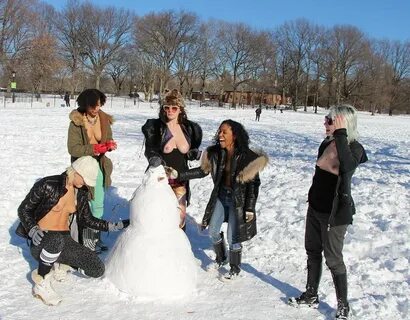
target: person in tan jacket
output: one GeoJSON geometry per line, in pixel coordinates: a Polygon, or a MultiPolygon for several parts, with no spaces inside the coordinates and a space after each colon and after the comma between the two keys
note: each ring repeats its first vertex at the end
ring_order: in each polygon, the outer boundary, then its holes
{"type": "MultiPolygon", "coordinates": [[[[101,218],[104,212],[104,190],[111,185],[112,162],[105,154],[117,148],[117,144],[113,139],[111,126],[113,122],[113,117],[99,109],[106,103],[106,95],[97,89],[86,89],[78,96],[77,100],[78,108],[70,113],[69,117],[71,121],[69,125],[67,147],[73,163],[77,158],[88,155],[92,156],[99,162],[99,168],[96,185],[92,190],[94,198],[90,202],[91,210],[94,217],[101,218]]],[[[78,236],[79,242],[94,251],[108,250],[101,240],[99,231],[87,228],[82,229],[79,225],[78,236]]]]}

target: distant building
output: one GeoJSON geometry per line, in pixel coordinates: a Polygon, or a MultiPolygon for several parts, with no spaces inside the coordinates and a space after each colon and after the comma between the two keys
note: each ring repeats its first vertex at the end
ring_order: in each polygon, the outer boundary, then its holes
{"type": "Polygon", "coordinates": [[[232,103],[234,98],[237,104],[254,105],[260,105],[258,104],[267,105],[272,105],[291,104],[291,98],[286,96],[283,102],[282,99],[282,95],[275,93],[266,93],[247,91],[236,91],[235,96],[233,91],[225,91],[223,97],[223,103],[232,103]]]}

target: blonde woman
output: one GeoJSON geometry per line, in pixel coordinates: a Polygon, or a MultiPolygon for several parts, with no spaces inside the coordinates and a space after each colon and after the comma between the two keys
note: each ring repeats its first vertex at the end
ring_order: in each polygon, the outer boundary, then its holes
{"type": "Polygon", "coordinates": [[[347,319],[350,309],[347,298],[347,279],[346,268],[342,254],[344,239],[348,225],[352,224],[355,208],[351,193],[351,180],[356,168],[368,160],[364,147],[357,140],[358,136],[357,127],[357,111],[353,106],[343,105],[330,108],[324,122],[326,137],[319,148],[312,184],[309,191],[308,199],[309,205],[307,213],[305,235],[305,247],[307,255],[307,278],[306,291],[299,296],[288,300],[292,304],[298,306],[302,305],[317,308],[319,304],[318,289],[322,271],[322,251],[325,257],[325,261],[331,272],[336,291],[337,307],[336,319],[347,319]]]}

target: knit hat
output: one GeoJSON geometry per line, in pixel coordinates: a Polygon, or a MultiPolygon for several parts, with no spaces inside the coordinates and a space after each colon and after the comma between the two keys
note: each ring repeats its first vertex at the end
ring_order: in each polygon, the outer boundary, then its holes
{"type": "Polygon", "coordinates": [[[98,168],[99,166],[97,160],[90,156],[83,156],[74,161],[71,166],[79,175],[81,175],[84,180],[84,181],[88,186],[95,187],[98,173],[98,168]]]}

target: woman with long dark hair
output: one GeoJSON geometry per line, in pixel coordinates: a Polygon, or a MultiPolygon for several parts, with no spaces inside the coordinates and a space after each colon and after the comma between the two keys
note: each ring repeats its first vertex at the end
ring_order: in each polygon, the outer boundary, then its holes
{"type": "Polygon", "coordinates": [[[305,235],[305,247],[307,255],[307,278],[306,291],[299,296],[288,300],[292,304],[298,306],[302,305],[317,308],[319,304],[318,289],[322,271],[322,251],[324,254],[326,263],[331,272],[336,291],[337,307],[336,319],[347,319],[350,309],[347,298],[347,274],[342,252],[344,243],[344,239],[348,225],[352,224],[355,208],[351,192],[351,180],[356,168],[368,160],[364,148],[357,140],[358,136],[357,127],[357,112],[354,107],[347,105],[331,107],[324,123],[326,132],[326,137],[319,147],[314,176],[309,192],[308,199],[309,204],[307,212],[305,235]]]}
{"type": "MultiPolygon", "coordinates": [[[[184,100],[181,94],[178,90],[174,89],[167,93],[162,102],[157,119],[148,119],[141,129],[145,137],[145,155],[150,165],[155,167],[162,164],[178,171],[184,171],[188,169],[188,160],[198,160],[200,155],[199,147],[202,141],[202,128],[196,123],[189,120],[186,113],[184,100]]],[[[180,227],[185,231],[185,226],[186,208],[189,204],[190,192],[188,183],[170,179],[170,184],[179,202],[180,216],[180,227]]]]}
{"type": "Polygon", "coordinates": [[[201,167],[178,173],[178,180],[185,181],[190,179],[201,178],[211,173],[214,185],[211,195],[202,220],[202,229],[209,227],[209,233],[216,255],[217,268],[227,263],[227,256],[221,227],[224,222],[228,222],[227,237],[229,248],[229,256],[230,270],[227,278],[229,279],[239,274],[242,254],[242,242],[249,240],[257,234],[255,207],[258,196],[260,183],[259,172],[268,164],[268,158],[264,153],[252,151],[249,147],[249,136],[242,124],[229,119],[222,122],[219,127],[212,146],[208,147],[201,159],[201,167]]]}

